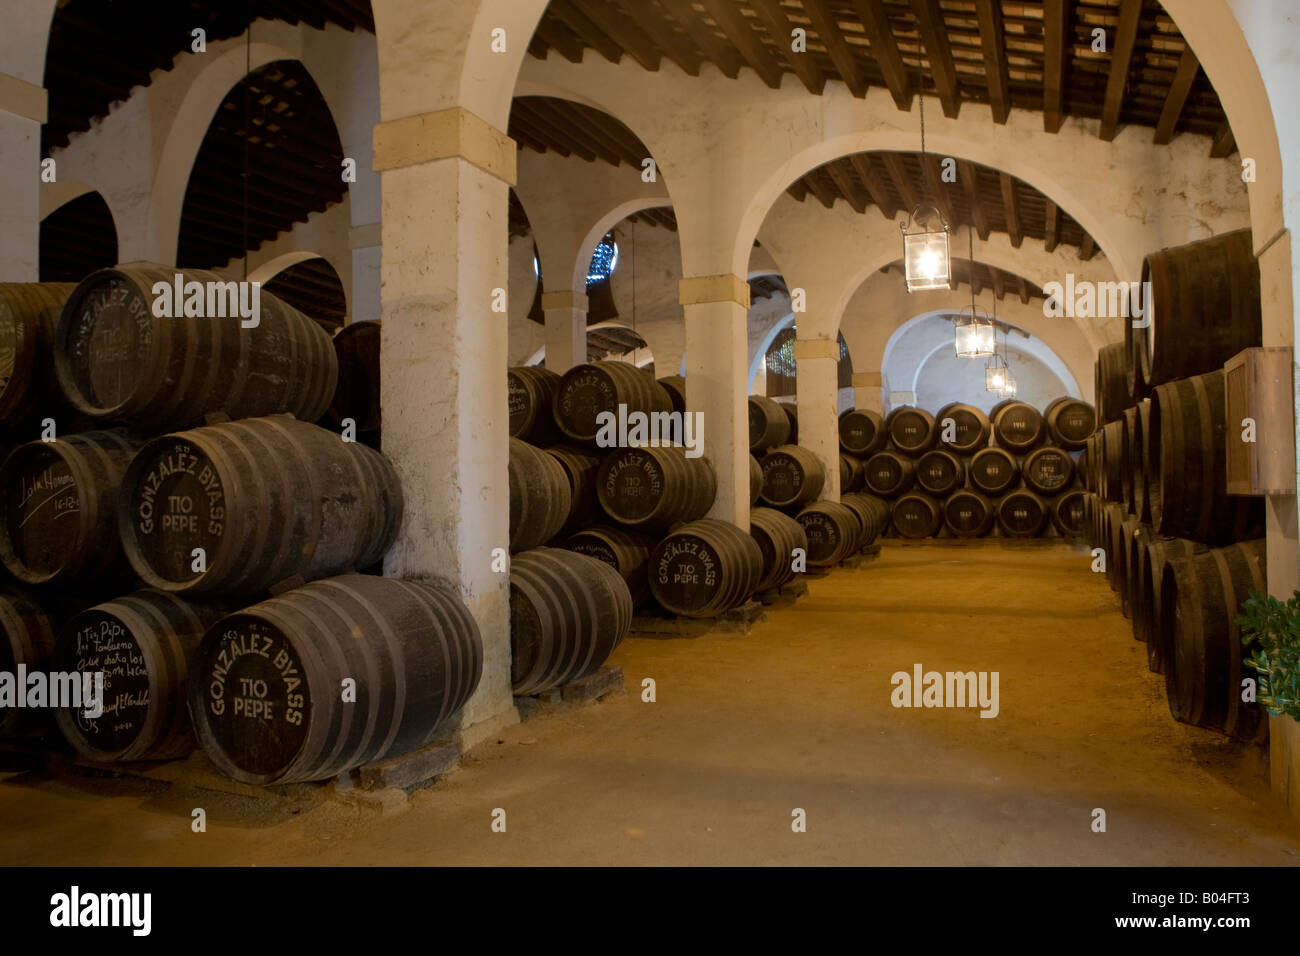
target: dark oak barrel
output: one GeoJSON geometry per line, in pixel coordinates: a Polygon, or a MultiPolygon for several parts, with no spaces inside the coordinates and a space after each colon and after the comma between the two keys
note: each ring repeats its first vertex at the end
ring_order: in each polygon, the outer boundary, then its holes
{"type": "Polygon", "coordinates": [[[1043,411],[1043,418],[1051,443],[1068,450],[1079,450],[1083,448],[1088,437],[1093,434],[1097,426],[1097,417],[1095,408],[1090,404],[1081,400],[1067,396],[1063,396],[1052,401],[1043,411]]]}
{"type": "Polygon", "coordinates": [[[949,451],[936,449],[923,454],[917,461],[915,466],[916,482],[925,492],[938,497],[945,497],[963,485],[966,478],[966,462],[949,451]]]}
{"type": "Polygon", "coordinates": [[[1263,532],[1263,498],[1227,495],[1226,491],[1226,442],[1240,440],[1239,423],[1229,433],[1226,429],[1224,376],[1221,370],[1157,386],[1153,393],[1149,427],[1145,433],[1150,461],[1159,460],[1159,471],[1146,476],[1152,527],[1161,535],[1187,538],[1214,546],[1251,538],[1263,532]]]}
{"type": "Polygon", "coordinates": [[[515,556],[511,564],[510,591],[512,658],[511,678],[514,695],[524,696],[537,694],[563,685],[598,670],[625,637],[631,625],[633,602],[626,582],[617,569],[599,559],[567,550],[540,548],[515,556]]]}
{"type": "Polygon", "coordinates": [[[761,465],[756,457],[751,454],[749,458],[750,490],[750,503],[751,507],[757,505],[761,495],[763,483],[763,473],[761,465]]]}
{"type": "Polygon", "coordinates": [[[540,366],[511,367],[507,371],[509,435],[538,446],[550,445],[563,439],[555,420],[553,406],[561,381],[561,376],[555,372],[540,366]]]}
{"type": "Polygon", "coordinates": [[[976,453],[970,460],[968,471],[969,482],[975,490],[994,497],[999,496],[1017,485],[1021,476],[1020,464],[1015,456],[1003,448],[986,448],[976,453]]]}
{"type": "Polygon", "coordinates": [[[55,364],[60,384],[74,407],[93,418],[112,420],[154,431],[200,425],[208,414],[221,412],[233,420],[286,413],[313,423],[322,417],[336,392],[338,369],[334,346],[320,325],[264,289],[260,290],[260,316],[256,327],[243,328],[239,317],[154,316],[152,287],[159,282],[172,286],[178,273],[185,281],[228,283],[214,272],[157,265],[144,265],[95,271],[76,287],[62,313],[56,339],[55,364]]]}
{"type": "Polygon", "coordinates": [[[355,322],[341,328],[334,336],[332,342],[338,366],[337,383],[328,411],[330,419],[337,425],[342,425],[345,419],[352,418],[358,433],[378,433],[382,428],[380,382],[381,322],[376,320],[355,322]]]}
{"type": "Polygon", "coordinates": [[[1046,429],[1041,413],[1031,405],[1022,401],[1012,401],[1001,407],[993,421],[993,430],[998,446],[1016,454],[1022,454],[1042,443],[1046,437],[1046,429]]]}
{"type": "Polygon", "coordinates": [[[886,420],[886,429],[895,449],[905,455],[912,457],[919,456],[934,446],[938,437],[933,416],[925,410],[910,406],[903,406],[890,412],[886,420]]]}
{"type": "Polygon", "coordinates": [[[859,521],[861,533],[857,543],[857,550],[862,550],[874,544],[886,531],[889,527],[892,509],[886,501],[873,495],[861,493],[851,493],[841,496],[841,503],[853,511],[859,521]]]}
{"type": "Polygon", "coordinates": [[[589,449],[574,445],[556,445],[543,450],[561,466],[569,483],[570,505],[561,533],[571,534],[599,521],[603,516],[597,493],[598,473],[602,458],[589,449]]]}
{"type": "Polygon", "coordinates": [[[995,511],[997,525],[1005,536],[1022,538],[1035,537],[1041,534],[1047,525],[1050,518],[1050,508],[1045,500],[1030,490],[1019,489],[1002,496],[997,503],[995,511]]]}
{"type": "Polygon", "coordinates": [[[103,713],[97,717],[88,716],[85,708],[59,708],[55,720],[64,739],[83,757],[102,763],[171,759],[189,754],[195,743],[187,708],[188,665],[206,631],[232,610],[227,604],[210,601],[187,601],[167,592],[143,590],[97,605],[75,616],[60,630],[54,656],[55,669],[64,673],[103,674],[103,713]]]}
{"type": "Polygon", "coordinates": [[[0,466],[0,559],[14,577],[28,584],[100,583],[108,579],[122,579],[127,571],[118,532],[118,499],[125,472],[145,440],[122,429],[71,434],[52,442],[35,441],[17,447],[0,466]]]}
{"type": "Polygon", "coordinates": [[[1124,344],[1120,342],[1103,346],[1099,351],[1095,367],[1094,392],[1098,422],[1104,424],[1117,421],[1128,403],[1127,368],[1128,356],[1124,344]]]}
{"type": "Polygon", "coordinates": [[[840,446],[845,453],[861,458],[867,458],[882,449],[888,437],[882,416],[876,412],[868,409],[852,409],[843,413],[838,420],[838,427],[840,446]]]}
{"type": "Polygon", "coordinates": [[[840,467],[840,490],[841,494],[849,493],[858,491],[864,487],[864,469],[862,460],[842,453],[839,457],[840,467]]]}
{"type": "Polygon", "coordinates": [[[988,416],[975,406],[954,402],[943,407],[935,416],[935,426],[941,446],[951,453],[962,456],[969,456],[989,445],[992,427],[988,416]],[[952,434],[951,440],[944,438],[948,434],[952,434]],[[948,424],[950,419],[952,424],[950,430],[948,424]]]}
{"type": "Polygon", "coordinates": [[[777,508],[791,508],[800,506],[816,499],[825,485],[826,473],[822,462],[809,450],[797,445],[784,445],[771,450],[762,458],[763,486],[760,498],[764,503],[777,508]]]}
{"type": "MultiPolygon", "coordinates": [[[[358,766],[408,752],[429,743],[441,723],[462,707],[476,689],[482,673],[483,651],[477,623],[456,594],[424,583],[369,575],[347,574],[310,583],[223,618],[207,631],[190,664],[189,708],[199,744],[219,770],[250,785],[325,780],[358,766]],[[344,700],[345,679],[355,682],[355,702],[344,700]]],[[[512,561],[512,579],[520,558],[512,561]]]]}
{"type": "Polygon", "coordinates": [[[1184,558],[1194,551],[1205,551],[1206,547],[1184,539],[1163,537],[1151,534],[1144,549],[1139,549],[1138,556],[1142,563],[1137,569],[1137,586],[1134,604],[1134,618],[1138,631],[1137,636],[1146,642],[1149,669],[1156,673],[1163,673],[1166,650],[1165,634],[1162,630],[1162,582],[1166,563],[1184,558]]]}
{"type": "Polygon", "coordinates": [[[1125,577],[1122,593],[1123,608],[1129,617],[1131,630],[1135,640],[1146,641],[1142,634],[1141,611],[1144,600],[1140,590],[1141,586],[1142,565],[1154,536],[1150,527],[1133,516],[1125,520],[1124,563],[1123,572],[1125,577]]]}
{"type": "Polygon", "coordinates": [[[928,495],[917,492],[909,492],[898,499],[894,504],[892,510],[892,526],[899,536],[911,539],[918,539],[934,536],[943,525],[944,517],[941,503],[928,495]]]}
{"type": "Polygon", "coordinates": [[[1237,738],[1260,739],[1268,726],[1259,703],[1242,701],[1242,678],[1256,674],[1242,663],[1245,654],[1237,621],[1238,611],[1252,589],[1267,594],[1265,542],[1261,539],[1190,554],[1182,559],[1166,563],[1161,582],[1161,629],[1165,643],[1164,673],[1170,714],[1177,720],[1237,738]]]}
{"type": "Polygon", "coordinates": [[[763,557],[758,545],[751,536],[728,522],[715,519],[703,519],[679,526],[655,547],[650,560],[650,587],[655,598],[666,610],[685,617],[698,618],[714,617],[742,604],[754,593],[763,575],[763,557]]]}
{"type": "MultiPolygon", "coordinates": [[[[1134,492],[1134,442],[1141,439],[1138,427],[1138,412],[1136,406],[1125,409],[1119,423],[1121,427],[1119,453],[1120,503],[1128,513],[1136,515],[1134,492]]],[[[1140,444],[1138,448],[1140,458],[1140,444]]]]}
{"type": "Polygon", "coordinates": [[[1121,611],[1124,616],[1131,618],[1133,611],[1132,593],[1131,588],[1134,576],[1129,565],[1134,556],[1134,539],[1140,532],[1143,527],[1136,517],[1126,514],[1118,524],[1119,532],[1115,540],[1115,561],[1116,589],[1121,601],[1121,611]]]}
{"type": "Polygon", "coordinates": [[[570,517],[572,502],[571,478],[561,462],[553,455],[515,438],[509,438],[508,476],[510,504],[509,542],[512,553],[544,545],[559,533],[570,517]]]}
{"type": "Polygon", "coordinates": [[[598,499],[605,512],[618,523],[629,527],[650,529],[663,528],[674,522],[689,521],[702,517],[712,506],[716,492],[716,477],[710,464],[704,457],[688,458],[681,446],[616,449],[603,458],[597,477],[598,499]]]}
{"type": "Polygon", "coordinates": [[[883,451],[873,455],[864,465],[864,481],[867,488],[874,494],[887,498],[895,497],[909,490],[915,482],[915,465],[911,460],[893,451],[883,451]]]}
{"type": "Polygon", "coordinates": [[[1100,544],[1105,554],[1105,570],[1108,586],[1118,593],[1121,586],[1119,576],[1123,569],[1125,552],[1122,528],[1123,521],[1128,517],[1121,506],[1113,502],[1107,502],[1102,507],[1099,530],[1100,544]]]}
{"type": "Polygon", "coordinates": [[[604,562],[617,570],[627,584],[633,606],[639,606],[649,599],[648,566],[650,553],[657,542],[653,537],[623,528],[602,524],[592,526],[579,531],[564,542],[563,548],[604,562]]]}
{"type": "Polygon", "coordinates": [[[790,432],[790,421],[781,405],[769,398],[758,395],[750,395],[747,401],[749,429],[749,451],[760,455],[768,449],[787,444],[790,432]]]}
{"type": "Polygon", "coordinates": [[[1099,440],[1099,493],[1104,499],[1114,502],[1122,502],[1123,435],[1123,421],[1109,422],[1101,428],[1099,440]]]}
{"type": "Polygon", "coordinates": [[[1127,436],[1128,440],[1127,461],[1130,473],[1131,493],[1131,511],[1142,521],[1150,523],[1150,501],[1148,491],[1149,480],[1147,471],[1149,447],[1145,432],[1150,426],[1151,400],[1144,399],[1136,406],[1134,419],[1128,423],[1127,436]]]}
{"type": "Polygon", "coordinates": [[[687,410],[685,380],[683,376],[667,376],[657,379],[658,383],[664,388],[669,397],[673,411],[683,413],[687,410]]]}
{"type": "MultiPolygon", "coordinates": [[[[637,411],[649,416],[656,412],[671,413],[672,403],[666,390],[648,373],[628,363],[613,361],[599,361],[575,366],[564,374],[554,397],[553,416],[560,430],[571,439],[585,443],[595,443],[601,427],[597,420],[600,413],[607,412],[618,415],[620,405],[625,406],[628,416],[637,411]]],[[[661,440],[676,439],[677,435],[664,435],[661,428],[661,440]]]]}
{"type": "Polygon", "coordinates": [[[1151,283],[1150,301],[1146,303],[1148,327],[1133,330],[1134,336],[1146,336],[1146,348],[1138,351],[1149,362],[1143,377],[1153,387],[1220,368],[1228,359],[1245,349],[1262,345],[1262,322],[1259,266],[1254,254],[1251,230],[1245,229],[1149,254],[1143,262],[1142,279],[1151,283]]]}
{"type": "Polygon", "coordinates": [[[750,533],[762,555],[762,573],[754,591],[766,591],[780,586],[795,578],[793,567],[795,549],[802,549],[807,555],[808,541],[802,525],[795,519],[776,509],[757,507],[750,510],[750,533]]]}
{"type": "Polygon", "coordinates": [[[293,579],[310,580],[372,565],[382,557],[394,541],[403,513],[403,492],[394,468],[381,454],[361,444],[341,441],[338,435],[282,414],[200,428],[152,439],[135,457],[123,478],[117,518],[124,551],[136,572],[149,586],[172,592],[200,594],[252,594],[293,579]],[[195,570],[194,548],[205,551],[206,570],[195,570]]]}
{"type": "Polygon", "coordinates": [[[1074,487],[1056,496],[1050,503],[1052,524],[1062,537],[1078,537],[1082,535],[1085,527],[1086,518],[1084,508],[1086,492],[1080,488],[1074,487]]]}
{"type": "Polygon", "coordinates": [[[790,427],[789,437],[787,439],[787,443],[793,445],[798,444],[798,412],[797,405],[792,402],[784,402],[780,404],[782,409],[785,413],[790,427]]]}
{"type": "MultiPolygon", "coordinates": [[[[18,666],[22,665],[29,671],[47,671],[54,652],[57,632],[60,622],[60,607],[64,602],[61,598],[51,595],[36,596],[12,587],[0,587],[0,668],[0,672],[16,676],[18,666]]],[[[43,732],[50,726],[50,713],[47,709],[12,706],[0,702],[0,739],[43,732]]]]}
{"type": "Polygon", "coordinates": [[[13,423],[47,407],[45,414],[55,417],[67,404],[59,390],[54,370],[53,350],[60,313],[75,287],[74,283],[0,283],[0,422],[13,423]]]}
{"type": "Polygon", "coordinates": [[[1030,490],[1047,497],[1057,495],[1069,487],[1074,477],[1074,460],[1065,450],[1054,446],[1042,446],[1026,454],[1021,463],[1021,467],[1024,483],[1030,490]]]}
{"type": "Polygon", "coordinates": [[[943,504],[943,515],[945,527],[956,537],[979,537],[987,534],[991,529],[994,522],[994,508],[990,499],[977,491],[962,488],[950,495],[943,504]]]}
{"type": "Polygon", "coordinates": [[[807,562],[809,567],[819,569],[832,567],[858,551],[861,534],[861,524],[853,509],[840,502],[821,500],[803,509],[795,518],[805,531],[807,542],[807,562]]]}

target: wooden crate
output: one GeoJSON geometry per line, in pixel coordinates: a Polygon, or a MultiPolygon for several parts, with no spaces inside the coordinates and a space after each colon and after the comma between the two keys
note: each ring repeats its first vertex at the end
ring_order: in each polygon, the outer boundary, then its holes
{"type": "Polygon", "coordinates": [[[1291,347],[1245,349],[1224,364],[1227,472],[1226,491],[1233,495],[1295,494],[1296,490],[1296,470],[1294,420],[1294,398],[1291,347]],[[1255,442],[1243,441],[1244,420],[1250,418],[1255,422],[1255,442]]]}

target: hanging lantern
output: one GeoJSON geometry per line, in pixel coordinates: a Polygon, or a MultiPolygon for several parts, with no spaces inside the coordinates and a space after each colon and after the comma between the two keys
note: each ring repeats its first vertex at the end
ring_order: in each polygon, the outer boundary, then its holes
{"type": "Polygon", "coordinates": [[[956,357],[973,358],[995,355],[996,350],[995,326],[987,318],[981,319],[979,311],[973,307],[968,318],[958,317],[955,327],[954,343],[956,357]]]}
{"type": "Polygon", "coordinates": [[[908,292],[951,288],[951,261],[949,247],[949,226],[935,206],[922,205],[915,208],[906,223],[900,223],[904,244],[904,269],[908,292]]]}
{"type": "Polygon", "coordinates": [[[1012,398],[1016,396],[1017,392],[1017,383],[1008,366],[1006,370],[1006,380],[1002,391],[1002,395],[1007,398],[1012,398]]]}
{"type": "Polygon", "coordinates": [[[1004,359],[999,355],[995,353],[986,365],[986,391],[990,392],[999,393],[1005,389],[1009,375],[1009,371],[1004,359]]]}

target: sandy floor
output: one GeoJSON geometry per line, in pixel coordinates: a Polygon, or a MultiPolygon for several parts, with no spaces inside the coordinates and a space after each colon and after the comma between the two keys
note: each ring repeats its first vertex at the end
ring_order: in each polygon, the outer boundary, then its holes
{"type": "Polygon", "coordinates": [[[126,778],[9,776],[0,786],[0,863],[157,864],[1291,864],[1300,860],[1300,826],[1269,793],[1265,755],[1169,719],[1160,677],[1151,674],[1103,576],[1091,574],[1082,548],[986,542],[961,546],[888,544],[879,559],[811,581],[810,593],[793,606],[773,610],[749,635],[714,633],[692,640],[627,640],[612,659],[625,670],[628,694],[567,714],[527,721],[470,754],[460,769],[389,816],[333,802],[297,813],[256,800],[126,778]],[[890,674],[919,664],[938,671],[999,671],[1000,716],[984,720],[972,709],[894,709],[890,674]],[[191,833],[189,816],[196,805],[208,812],[207,833],[191,833]],[[647,676],[657,683],[657,703],[643,703],[639,688],[647,676]],[[507,833],[491,832],[493,809],[506,810],[507,833]],[[1093,808],[1106,810],[1106,833],[1092,832],[1093,808]],[[806,833],[791,830],[793,808],[806,810],[806,833]]]}

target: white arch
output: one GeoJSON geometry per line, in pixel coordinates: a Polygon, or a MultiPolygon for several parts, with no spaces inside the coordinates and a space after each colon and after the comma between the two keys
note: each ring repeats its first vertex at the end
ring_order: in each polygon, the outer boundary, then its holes
{"type": "MultiPolygon", "coordinates": [[[[249,273],[247,281],[256,281],[264,284],[270,281],[276,276],[287,269],[302,262],[314,259],[322,259],[328,263],[328,259],[319,253],[311,251],[292,251],[278,256],[262,264],[249,273]]],[[[330,269],[338,275],[331,263],[330,269]]]]}
{"type": "Polygon", "coordinates": [[[777,336],[795,322],[795,314],[791,312],[774,324],[761,339],[751,360],[747,380],[747,391],[752,392],[753,386],[761,362],[777,336]]]}
{"type": "Polygon", "coordinates": [[[89,193],[97,191],[93,186],[83,180],[75,179],[68,179],[42,185],[40,192],[40,219],[43,220],[56,210],[64,205],[89,193]]]}

